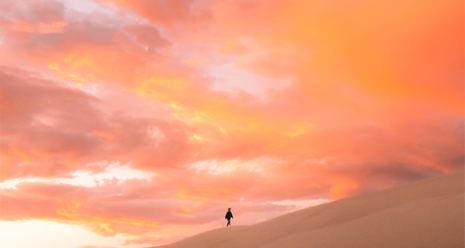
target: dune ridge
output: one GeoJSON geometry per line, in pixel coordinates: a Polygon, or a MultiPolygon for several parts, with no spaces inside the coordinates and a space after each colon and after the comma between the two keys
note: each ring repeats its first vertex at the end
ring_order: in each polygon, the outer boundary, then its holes
{"type": "Polygon", "coordinates": [[[399,247],[412,248],[456,248],[465,247],[464,242],[464,171],[460,171],[383,190],[359,195],[293,212],[264,222],[248,226],[238,226],[216,229],[190,237],[169,245],[153,247],[153,248],[279,248],[285,247],[300,248],[362,248],[366,247],[387,248],[399,247]]]}

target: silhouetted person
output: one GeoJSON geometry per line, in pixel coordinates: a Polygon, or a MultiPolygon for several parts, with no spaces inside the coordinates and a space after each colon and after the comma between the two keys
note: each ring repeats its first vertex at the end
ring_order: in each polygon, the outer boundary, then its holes
{"type": "Polygon", "coordinates": [[[233,219],[233,215],[231,211],[231,208],[228,208],[228,210],[225,216],[225,219],[228,221],[226,227],[227,225],[227,227],[231,225],[230,221],[231,219],[232,217],[233,219]]]}

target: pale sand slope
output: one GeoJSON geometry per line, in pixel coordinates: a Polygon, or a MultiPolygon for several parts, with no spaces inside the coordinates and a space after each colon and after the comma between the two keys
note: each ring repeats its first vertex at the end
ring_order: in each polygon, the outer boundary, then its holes
{"type": "Polygon", "coordinates": [[[416,182],[410,184],[348,198],[298,211],[261,223],[249,226],[242,226],[222,228],[206,232],[160,248],[292,248],[364,248],[401,248],[447,248],[464,247],[464,171],[458,172],[416,182]]]}

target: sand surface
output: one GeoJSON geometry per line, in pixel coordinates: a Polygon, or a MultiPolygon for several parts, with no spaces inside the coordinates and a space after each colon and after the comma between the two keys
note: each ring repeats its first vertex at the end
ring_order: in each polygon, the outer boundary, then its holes
{"type": "Polygon", "coordinates": [[[453,173],[375,192],[360,195],[290,213],[268,221],[248,226],[235,226],[213,230],[190,237],[175,243],[157,248],[328,248],[445,248],[455,248],[464,247],[464,171],[453,173]]]}

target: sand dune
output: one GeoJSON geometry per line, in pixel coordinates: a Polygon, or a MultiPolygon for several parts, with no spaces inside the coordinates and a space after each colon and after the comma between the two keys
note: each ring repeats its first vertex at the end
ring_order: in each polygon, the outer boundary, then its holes
{"type": "Polygon", "coordinates": [[[376,192],[369,193],[301,210],[261,223],[249,226],[240,226],[217,229],[200,234],[160,248],[304,248],[401,248],[447,248],[464,247],[464,171],[450,174],[376,192]]]}

